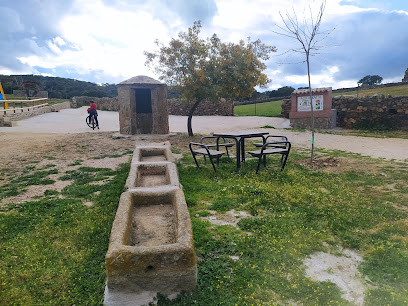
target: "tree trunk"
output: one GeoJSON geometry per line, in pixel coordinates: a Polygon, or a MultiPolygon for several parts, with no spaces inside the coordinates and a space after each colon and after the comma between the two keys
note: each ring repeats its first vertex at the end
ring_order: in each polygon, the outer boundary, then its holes
{"type": "Polygon", "coordinates": [[[189,137],[190,136],[194,136],[192,129],[192,125],[191,123],[193,114],[198,105],[201,101],[202,100],[199,100],[195,102],[189,112],[188,115],[187,128],[189,137]]]}
{"type": "Polygon", "coordinates": [[[309,57],[307,53],[306,55],[307,68],[308,76],[309,92],[311,107],[311,127],[312,133],[311,150],[311,154],[310,159],[311,163],[313,161],[314,149],[314,108],[312,98],[312,93],[310,77],[310,74],[309,57]]]}

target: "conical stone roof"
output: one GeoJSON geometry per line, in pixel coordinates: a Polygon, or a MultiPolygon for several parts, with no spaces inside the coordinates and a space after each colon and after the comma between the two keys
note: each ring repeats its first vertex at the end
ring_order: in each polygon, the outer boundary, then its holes
{"type": "Polygon", "coordinates": [[[120,83],[117,85],[125,85],[144,84],[161,85],[165,85],[164,84],[159,81],[147,76],[140,75],[131,78],[120,83]]]}

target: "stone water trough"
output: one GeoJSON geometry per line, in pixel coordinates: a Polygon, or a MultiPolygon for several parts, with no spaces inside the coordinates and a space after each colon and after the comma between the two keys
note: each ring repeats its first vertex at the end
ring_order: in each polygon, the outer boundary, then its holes
{"type": "Polygon", "coordinates": [[[126,190],[130,189],[139,188],[161,186],[171,185],[172,186],[180,187],[178,176],[177,167],[172,163],[136,163],[131,165],[130,173],[126,182],[125,188],[126,190]]]}
{"type": "Polygon", "coordinates": [[[121,196],[115,219],[113,223],[108,251],[106,255],[107,289],[110,293],[110,297],[105,296],[105,304],[118,305],[123,302],[123,296],[130,294],[140,294],[144,292],[158,292],[168,295],[173,295],[182,291],[191,291],[196,287],[197,274],[196,257],[194,249],[191,222],[184,195],[179,182],[177,170],[172,153],[168,145],[160,146],[150,146],[136,147],[131,166],[130,174],[126,183],[126,191],[121,196]]]}
{"type": "Polygon", "coordinates": [[[142,163],[149,164],[159,162],[169,162],[174,163],[175,159],[173,155],[170,150],[170,145],[165,142],[163,145],[139,146],[135,149],[132,160],[132,164],[138,163],[142,163]]]}

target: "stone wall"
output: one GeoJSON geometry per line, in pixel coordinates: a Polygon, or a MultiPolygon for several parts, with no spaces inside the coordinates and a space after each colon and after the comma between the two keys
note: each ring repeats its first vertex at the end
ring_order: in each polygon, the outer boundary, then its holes
{"type": "Polygon", "coordinates": [[[348,128],[385,128],[408,129],[408,96],[391,96],[385,97],[382,95],[370,97],[369,96],[356,98],[356,97],[341,96],[333,97],[333,106],[337,111],[337,126],[348,128]]]}
{"type": "MultiPolygon", "coordinates": [[[[408,96],[390,96],[386,97],[382,95],[380,96],[373,96],[359,97],[359,98],[352,96],[334,96],[332,102],[332,108],[337,111],[336,122],[336,126],[347,128],[385,128],[408,129],[408,96]]],[[[281,116],[288,119],[291,106],[290,100],[283,100],[282,107],[281,116]]],[[[302,120],[299,124],[300,125],[306,124],[302,120]]]]}
{"type": "MultiPolygon", "coordinates": [[[[224,116],[233,116],[234,105],[232,101],[228,101],[224,99],[220,99],[220,100],[216,102],[204,101],[200,103],[194,113],[195,116],[211,116],[215,115],[224,116]]],[[[168,99],[169,114],[174,115],[178,115],[187,116],[191,108],[192,104],[190,103],[186,103],[180,99],[168,99]]]]}
{"type": "Polygon", "coordinates": [[[283,99],[283,101],[281,105],[281,116],[285,118],[289,118],[289,114],[291,110],[291,99],[283,99]]]}
{"type": "MultiPolygon", "coordinates": [[[[290,124],[292,128],[306,129],[310,129],[311,125],[311,119],[312,118],[309,117],[305,118],[291,118],[290,120],[290,124]]],[[[333,126],[332,122],[333,123],[334,119],[330,118],[314,118],[314,125],[316,129],[331,129],[333,126]]]]}
{"type": "Polygon", "coordinates": [[[106,97],[100,98],[96,97],[80,96],[76,96],[72,98],[72,108],[76,108],[84,106],[90,106],[90,101],[94,101],[96,103],[97,107],[99,110],[112,111],[119,111],[119,103],[117,97],[113,98],[106,97]]]}
{"type": "MultiPolygon", "coordinates": [[[[194,113],[195,116],[209,116],[213,115],[228,116],[233,116],[234,105],[232,101],[226,101],[225,99],[221,99],[217,102],[201,102],[197,108],[194,113]]],[[[105,97],[103,98],[80,96],[82,97],[77,96],[72,98],[72,107],[74,108],[84,106],[89,106],[92,99],[97,105],[98,109],[102,110],[115,111],[119,111],[119,103],[117,98],[109,98],[105,97]]],[[[186,103],[180,99],[168,99],[168,109],[170,115],[180,115],[187,116],[192,104],[186,103]]]]}

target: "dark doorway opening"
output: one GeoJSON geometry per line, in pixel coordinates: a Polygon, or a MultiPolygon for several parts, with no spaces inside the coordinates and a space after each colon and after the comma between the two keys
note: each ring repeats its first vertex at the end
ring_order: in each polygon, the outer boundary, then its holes
{"type": "Polygon", "coordinates": [[[151,91],[150,89],[149,89],[136,89],[135,91],[136,105],[136,113],[152,113],[151,91]]]}

